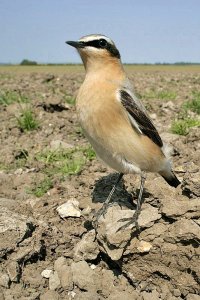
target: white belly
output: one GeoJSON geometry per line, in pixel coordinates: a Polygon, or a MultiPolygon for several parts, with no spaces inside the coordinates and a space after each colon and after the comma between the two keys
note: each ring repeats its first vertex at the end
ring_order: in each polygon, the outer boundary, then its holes
{"type": "Polygon", "coordinates": [[[84,131],[84,133],[86,137],[94,149],[97,155],[100,159],[101,160],[110,167],[120,173],[128,174],[133,173],[141,173],[141,169],[137,166],[132,163],[130,163],[127,161],[125,159],[122,155],[115,153],[113,153],[104,147],[99,143],[92,138],[84,131]]]}

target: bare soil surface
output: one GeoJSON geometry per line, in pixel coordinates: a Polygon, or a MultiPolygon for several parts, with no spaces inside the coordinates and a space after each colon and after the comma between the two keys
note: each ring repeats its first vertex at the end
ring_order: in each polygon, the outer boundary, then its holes
{"type": "Polygon", "coordinates": [[[172,159],[175,172],[182,183],[177,189],[171,188],[158,174],[149,174],[145,185],[144,200],[139,220],[140,232],[133,226],[117,231],[121,225],[118,221],[133,214],[138,193],[140,178],[136,175],[125,175],[113,197],[113,205],[109,207],[106,214],[95,224],[91,221],[95,212],[101,208],[115,181],[117,175],[94,157],[77,121],[73,100],[84,78],[83,72],[60,74],[31,72],[22,74],[0,73],[1,91],[17,94],[20,100],[0,104],[0,168],[0,255],[1,259],[0,274],[0,299],[11,300],[19,299],[30,300],[39,299],[43,300],[70,299],[86,300],[105,299],[113,300],[182,299],[193,300],[200,299],[200,273],[199,254],[200,224],[199,220],[200,178],[200,131],[198,127],[191,128],[186,137],[170,133],[171,123],[178,115],[182,109],[182,104],[192,98],[192,91],[200,91],[200,74],[193,72],[137,72],[129,74],[137,93],[142,99],[164,141],[172,146],[172,159]],[[37,129],[31,131],[21,130],[18,121],[22,113],[27,107],[31,108],[39,124],[37,129]],[[56,209],[64,203],[68,203],[63,215],[56,209]],[[65,153],[72,153],[68,161],[63,157],[65,153]],[[169,91],[162,98],[160,91],[169,91]],[[25,103],[24,96],[30,101],[25,103]]]}

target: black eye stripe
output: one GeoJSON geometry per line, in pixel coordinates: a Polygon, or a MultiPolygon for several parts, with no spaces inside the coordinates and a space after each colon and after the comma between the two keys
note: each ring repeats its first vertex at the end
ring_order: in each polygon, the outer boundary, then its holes
{"type": "Polygon", "coordinates": [[[84,47],[91,46],[89,47],[94,47],[100,49],[106,49],[111,55],[120,59],[120,54],[117,48],[112,44],[111,44],[105,40],[105,43],[102,47],[101,44],[102,43],[98,42],[102,40],[93,40],[91,41],[85,42],[81,42],[83,46],[84,47]]]}
{"type": "Polygon", "coordinates": [[[99,45],[99,40],[92,40],[94,41],[82,42],[86,45],[84,46],[89,46],[97,48],[101,48],[100,43],[99,45]]]}

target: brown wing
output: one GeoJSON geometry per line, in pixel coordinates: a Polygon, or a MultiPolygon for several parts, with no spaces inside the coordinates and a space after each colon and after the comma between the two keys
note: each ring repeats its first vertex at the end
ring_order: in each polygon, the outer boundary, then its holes
{"type": "Polygon", "coordinates": [[[156,144],[160,147],[162,147],[163,143],[155,127],[149,117],[139,108],[137,104],[134,100],[129,93],[124,90],[120,90],[120,99],[122,104],[126,109],[130,115],[134,120],[137,124],[142,133],[147,136],[156,144]]]}

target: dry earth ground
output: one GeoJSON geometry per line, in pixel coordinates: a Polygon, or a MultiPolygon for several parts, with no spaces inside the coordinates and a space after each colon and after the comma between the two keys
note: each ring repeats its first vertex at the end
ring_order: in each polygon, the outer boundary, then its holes
{"type": "Polygon", "coordinates": [[[200,135],[198,111],[185,104],[197,97],[197,108],[199,104],[200,78],[199,67],[127,67],[127,71],[134,85],[136,93],[144,102],[164,141],[172,145],[172,158],[175,171],[182,183],[176,190],[165,183],[162,178],[154,174],[149,174],[145,187],[143,210],[139,220],[141,228],[139,233],[133,227],[116,233],[119,224],[118,219],[131,215],[134,209],[139,185],[139,176],[126,176],[113,197],[114,205],[109,208],[105,217],[99,220],[98,226],[94,229],[91,221],[94,212],[101,207],[109,192],[116,177],[114,173],[95,158],[94,154],[83,135],[76,118],[74,99],[84,77],[83,69],[79,67],[0,67],[0,140],[0,255],[1,259],[0,274],[0,299],[10,300],[17,299],[28,300],[39,299],[43,300],[70,299],[87,300],[104,299],[115,300],[180,299],[193,300],[200,299],[199,277],[200,273],[199,254],[200,225],[199,220],[200,174],[200,135]],[[186,135],[171,134],[171,125],[174,119],[179,117],[183,119],[192,118],[194,127],[182,129],[186,135]],[[57,209],[63,203],[68,203],[64,213],[75,217],[61,217],[57,209]]]}

